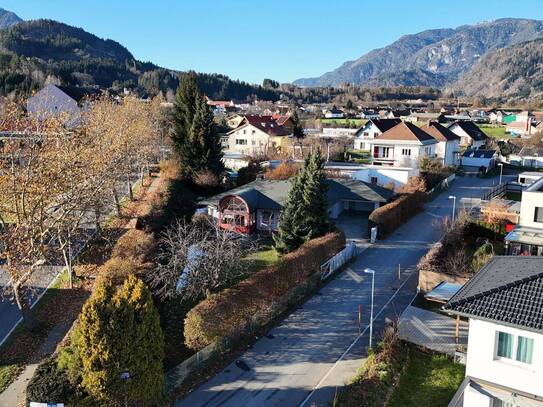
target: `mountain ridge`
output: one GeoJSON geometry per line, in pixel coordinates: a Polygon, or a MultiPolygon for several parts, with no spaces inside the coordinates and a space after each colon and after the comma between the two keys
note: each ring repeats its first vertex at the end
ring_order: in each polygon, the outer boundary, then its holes
{"type": "Polygon", "coordinates": [[[346,82],[357,85],[368,86],[406,86],[411,83],[424,84],[428,86],[441,86],[453,83],[474,65],[480,57],[491,50],[538,38],[543,36],[543,20],[505,18],[471,25],[463,25],[456,28],[448,28],[427,30],[414,34],[405,35],[387,46],[373,50],[352,61],[346,62],[334,70],[314,78],[304,78],[294,81],[294,84],[302,86],[334,86],[346,82]],[[418,71],[423,73],[417,82],[417,75],[412,74],[418,71]],[[437,76],[433,80],[430,74],[437,76]]]}
{"type": "Polygon", "coordinates": [[[18,15],[13,12],[10,11],[0,7],[0,29],[3,29],[8,28],[18,23],[23,21],[18,15]]]}

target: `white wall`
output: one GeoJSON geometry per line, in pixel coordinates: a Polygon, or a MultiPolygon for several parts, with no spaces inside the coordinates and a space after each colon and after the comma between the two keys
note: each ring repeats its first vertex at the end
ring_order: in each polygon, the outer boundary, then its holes
{"type": "Polygon", "coordinates": [[[495,165],[494,159],[471,157],[464,157],[464,155],[461,159],[461,162],[463,166],[467,166],[478,167],[483,166],[487,168],[488,169],[494,167],[494,163],[495,165]]]}
{"type": "Polygon", "coordinates": [[[543,191],[534,191],[524,190],[522,193],[521,205],[520,218],[520,224],[523,226],[536,228],[543,229],[543,223],[537,222],[534,221],[535,209],[537,207],[543,207],[543,191]]]}
{"type": "Polygon", "coordinates": [[[467,360],[466,365],[466,375],[488,381],[496,384],[543,397],[543,334],[531,332],[494,323],[470,318],[469,327],[467,360]],[[534,340],[532,364],[526,364],[510,360],[496,359],[497,331],[510,333],[516,336],[520,335],[534,340]]]}
{"type": "MultiPolygon", "coordinates": [[[[420,158],[427,156],[433,157],[436,153],[436,143],[431,144],[421,145],[418,143],[411,143],[395,141],[391,142],[383,143],[383,141],[378,142],[377,139],[374,143],[380,147],[389,147],[393,150],[389,154],[389,159],[393,159],[393,166],[410,167],[417,168],[420,158]],[[410,150],[410,155],[404,155],[405,150],[410,150]]],[[[381,160],[375,157],[374,162],[390,162],[387,160],[381,160]]],[[[371,155],[373,158],[373,151],[374,145],[373,142],[370,149],[371,155]]]]}
{"type": "Polygon", "coordinates": [[[459,153],[459,140],[453,140],[451,141],[441,141],[437,143],[435,152],[437,156],[442,159],[445,166],[453,166],[458,164],[456,157],[455,152],[459,153]]]}
{"type": "Polygon", "coordinates": [[[247,125],[233,131],[229,134],[228,145],[228,151],[248,155],[265,154],[271,146],[270,145],[270,138],[268,134],[251,125],[247,125]],[[236,140],[246,140],[248,144],[244,145],[236,144],[236,140]]]}
{"type": "Polygon", "coordinates": [[[355,139],[354,148],[358,150],[370,150],[371,146],[368,140],[371,140],[382,133],[377,126],[376,126],[371,122],[369,122],[364,125],[362,129],[360,129],[360,134],[355,139]]]}
{"type": "Polygon", "coordinates": [[[418,175],[418,170],[411,168],[403,168],[385,167],[377,168],[373,167],[356,171],[350,176],[354,179],[366,182],[371,182],[372,178],[373,177],[377,178],[377,184],[383,186],[393,182],[396,188],[403,186],[408,182],[409,177],[418,175]]]}

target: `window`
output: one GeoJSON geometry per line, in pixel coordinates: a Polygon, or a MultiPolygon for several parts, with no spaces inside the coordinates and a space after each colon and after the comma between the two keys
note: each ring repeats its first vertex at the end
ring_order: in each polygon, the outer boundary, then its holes
{"type": "Polygon", "coordinates": [[[243,133],[244,134],[246,134],[246,130],[244,128],[243,133]]]}
{"type": "Polygon", "coordinates": [[[531,364],[532,360],[533,346],[533,339],[520,336],[518,336],[517,345],[516,360],[520,362],[525,363],[531,364]]]}
{"type": "Polygon", "coordinates": [[[254,135],[256,132],[255,130],[252,130],[251,133],[252,134],[254,135]]]}
{"type": "Polygon", "coordinates": [[[502,332],[498,332],[498,341],[497,356],[512,359],[513,338],[514,339],[512,334],[502,332]]]}
{"type": "Polygon", "coordinates": [[[543,223],[543,207],[535,207],[534,216],[534,222],[543,223]]]}
{"type": "Polygon", "coordinates": [[[514,405],[512,403],[501,400],[502,399],[493,398],[492,400],[491,407],[514,407],[514,405]]]}
{"type": "Polygon", "coordinates": [[[377,177],[371,177],[371,184],[377,184],[378,180],[377,177]]]}
{"type": "Polygon", "coordinates": [[[405,156],[410,156],[411,154],[411,149],[402,149],[402,155],[405,156]]]}
{"type": "Polygon", "coordinates": [[[509,333],[497,331],[497,348],[496,353],[497,357],[515,360],[522,363],[530,364],[532,363],[533,349],[533,339],[520,336],[515,336],[509,333]]]}
{"type": "Polygon", "coordinates": [[[247,145],[247,140],[245,139],[236,139],[236,145],[247,145]]]}

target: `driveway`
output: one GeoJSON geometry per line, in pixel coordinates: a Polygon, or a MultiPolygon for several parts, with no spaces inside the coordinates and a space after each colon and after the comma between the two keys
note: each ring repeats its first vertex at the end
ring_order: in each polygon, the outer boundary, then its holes
{"type": "Polygon", "coordinates": [[[360,244],[368,241],[368,222],[369,212],[357,211],[343,211],[335,222],[337,228],[344,232],[347,241],[355,241],[355,243],[360,244]]]}
{"type": "Polygon", "coordinates": [[[233,363],[181,400],[176,402],[175,406],[296,406],[327,405],[333,398],[337,388],[349,382],[366,356],[369,330],[368,326],[371,295],[371,277],[363,271],[366,267],[375,270],[375,295],[374,334],[380,332],[387,320],[397,320],[416,293],[418,274],[416,267],[419,260],[441,236],[440,226],[444,216],[450,216],[452,209],[450,195],[460,197],[480,197],[489,187],[497,183],[497,179],[459,178],[449,188],[427,205],[425,210],[410,220],[387,238],[371,246],[361,253],[353,264],[270,332],[268,336],[257,341],[253,347],[239,357],[250,369],[242,370],[233,363]],[[358,305],[362,307],[362,336],[358,331],[358,305]],[[398,264],[401,269],[401,281],[397,281],[398,264]]]}

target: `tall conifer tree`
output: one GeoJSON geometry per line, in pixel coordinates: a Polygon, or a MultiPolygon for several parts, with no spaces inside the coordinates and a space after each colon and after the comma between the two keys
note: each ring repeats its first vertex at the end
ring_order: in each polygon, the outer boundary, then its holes
{"type": "Polygon", "coordinates": [[[306,234],[305,238],[308,240],[324,235],[330,230],[330,225],[328,211],[328,200],[327,196],[328,190],[328,186],[324,169],[324,162],[319,148],[317,151],[310,156],[306,165],[306,178],[303,193],[303,205],[305,212],[304,218],[306,234]]]}

